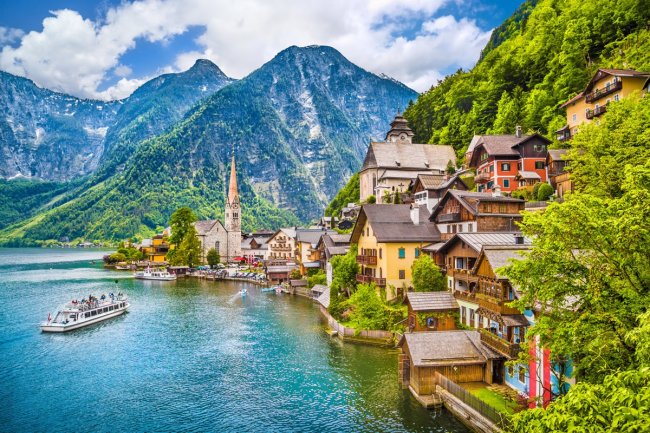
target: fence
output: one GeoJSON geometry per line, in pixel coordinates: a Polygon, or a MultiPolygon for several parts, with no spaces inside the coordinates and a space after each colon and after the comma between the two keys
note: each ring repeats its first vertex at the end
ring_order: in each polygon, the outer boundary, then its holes
{"type": "Polygon", "coordinates": [[[438,372],[435,372],[435,378],[436,384],[450,393],[461,401],[498,426],[503,429],[507,429],[510,424],[509,417],[488,404],[477,398],[468,391],[438,372]]]}
{"type": "Polygon", "coordinates": [[[325,308],[321,306],[321,311],[327,319],[329,328],[339,333],[337,334],[344,338],[351,338],[358,337],[376,340],[381,340],[385,342],[387,340],[392,340],[395,336],[393,332],[381,330],[364,330],[356,331],[355,329],[346,327],[340,324],[329,314],[325,308]]]}

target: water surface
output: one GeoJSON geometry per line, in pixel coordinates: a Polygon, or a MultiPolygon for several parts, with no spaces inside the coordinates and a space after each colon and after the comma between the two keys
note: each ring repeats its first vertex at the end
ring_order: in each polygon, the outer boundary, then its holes
{"type": "Polygon", "coordinates": [[[108,431],[249,431],[266,432],[313,431],[462,432],[468,431],[446,411],[426,411],[397,384],[397,351],[350,344],[326,336],[318,309],[307,299],[263,293],[254,285],[186,279],[173,282],[134,281],[128,273],[104,270],[98,260],[106,252],[87,250],[0,249],[0,430],[22,432],[59,431],[103,432],[108,431]],[[60,304],[77,297],[119,291],[127,292],[132,302],[130,313],[95,326],[64,334],[41,334],[37,325],[60,304]],[[250,294],[243,299],[237,292],[244,285],[250,294]]]}

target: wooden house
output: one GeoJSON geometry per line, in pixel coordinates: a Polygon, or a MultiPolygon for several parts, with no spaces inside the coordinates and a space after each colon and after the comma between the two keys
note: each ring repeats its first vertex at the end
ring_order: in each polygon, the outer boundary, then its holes
{"type": "Polygon", "coordinates": [[[420,174],[415,181],[412,192],[413,192],[414,202],[418,205],[426,205],[428,210],[431,211],[449,189],[460,190],[464,191],[469,190],[467,186],[458,175],[451,176],[447,175],[430,175],[420,174]]]}
{"type": "Polygon", "coordinates": [[[573,185],[569,173],[565,170],[568,163],[566,156],[567,149],[552,149],[548,150],[547,165],[549,182],[556,192],[558,198],[563,197],[565,193],[573,191],[573,185]]]}
{"type": "Polygon", "coordinates": [[[405,300],[408,310],[408,327],[411,332],[426,331],[445,331],[457,329],[456,323],[459,317],[459,307],[457,302],[452,293],[446,292],[408,292],[405,300]]]}

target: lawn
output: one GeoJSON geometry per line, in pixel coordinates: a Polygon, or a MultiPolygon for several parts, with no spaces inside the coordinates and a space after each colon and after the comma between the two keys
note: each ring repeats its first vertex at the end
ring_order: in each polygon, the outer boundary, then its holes
{"type": "Polygon", "coordinates": [[[515,401],[508,400],[500,394],[484,387],[465,387],[469,392],[481,400],[493,407],[497,410],[508,415],[513,414],[518,405],[515,401]]]}

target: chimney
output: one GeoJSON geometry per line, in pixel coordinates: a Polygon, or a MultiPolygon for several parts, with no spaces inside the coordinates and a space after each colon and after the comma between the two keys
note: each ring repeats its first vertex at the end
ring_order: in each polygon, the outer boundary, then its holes
{"type": "Polygon", "coordinates": [[[420,215],[419,207],[417,204],[413,203],[411,205],[410,213],[410,217],[414,225],[419,225],[419,213],[420,215]]]}
{"type": "Polygon", "coordinates": [[[524,236],[520,234],[516,234],[514,237],[516,246],[517,245],[523,245],[524,243],[524,236]]]}
{"type": "Polygon", "coordinates": [[[493,190],[492,196],[495,197],[500,197],[501,195],[501,187],[498,185],[496,185],[493,190]]]}
{"type": "Polygon", "coordinates": [[[522,136],[522,130],[521,126],[517,125],[515,134],[517,138],[521,138],[522,136]]]}

